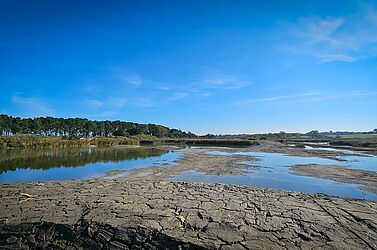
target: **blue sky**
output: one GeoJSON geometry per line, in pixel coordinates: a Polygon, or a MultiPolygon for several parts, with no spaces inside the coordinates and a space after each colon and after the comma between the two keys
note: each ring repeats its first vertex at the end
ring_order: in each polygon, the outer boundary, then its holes
{"type": "Polygon", "coordinates": [[[250,133],[288,131],[331,130],[371,130],[377,127],[377,1],[128,1],[33,1],[3,0],[0,4],[0,113],[26,117],[44,116],[67,117],[84,117],[97,120],[120,120],[162,124],[201,134],[208,133],[250,133]]]}

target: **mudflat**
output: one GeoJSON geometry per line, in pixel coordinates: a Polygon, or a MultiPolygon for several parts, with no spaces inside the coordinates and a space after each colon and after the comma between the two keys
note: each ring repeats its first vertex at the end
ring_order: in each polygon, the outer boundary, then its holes
{"type": "Polygon", "coordinates": [[[218,249],[299,249],[303,248],[340,249],[377,249],[377,202],[327,196],[232,185],[189,183],[142,180],[134,181],[122,178],[113,180],[89,180],[7,184],[0,186],[1,203],[0,208],[0,245],[2,249],[33,248],[78,249],[82,248],[99,249],[158,249],[177,248],[186,249],[195,248],[218,249]]]}
{"type": "MultiPolygon", "coordinates": [[[[307,150],[298,148],[290,147],[280,143],[265,141],[256,146],[243,148],[221,147],[210,147],[182,149],[163,147],[166,149],[174,150],[183,154],[182,158],[178,159],[174,167],[164,167],[158,166],[133,170],[127,173],[130,180],[137,180],[141,179],[150,180],[166,180],[172,176],[193,170],[206,174],[220,176],[239,176],[248,173],[253,173],[253,168],[258,168],[258,158],[249,155],[233,154],[239,152],[263,152],[278,153],[295,156],[304,157],[316,157],[333,160],[340,163],[347,162],[341,156],[353,155],[367,157],[365,154],[355,151],[350,154],[336,151],[316,150],[307,150]],[[208,154],[214,151],[221,151],[229,154],[225,155],[217,154],[208,154]],[[245,163],[246,162],[255,162],[255,167],[245,163]]],[[[289,168],[292,170],[291,174],[318,178],[336,181],[342,183],[361,184],[358,188],[377,194],[377,174],[376,172],[342,166],[332,165],[306,164],[304,165],[293,165],[289,168]]],[[[113,177],[117,175],[122,176],[123,171],[115,171],[108,174],[113,177]]]]}
{"type": "Polygon", "coordinates": [[[297,165],[290,167],[294,171],[291,173],[298,175],[308,176],[332,180],[345,183],[359,184],[364,185],[358,188],[360,188],[377,194],[377,173],[375,172],[368,171],[356,169],[352,169],[348,167],[336,166],[332,166],[312,164],[306,165],[297,165]]]}
{"type": "MultiPolygon", "coordinates": [[[[256,146],[245,148],[218,148],[214,147],[182,149],[174,147],[169,149],[182,153],[182,157],[172,166],[154,166],[128,171],[110,171],[108,178],[85,180],[37,182],[8,184],[0,185],[0,249],[31,249],[35,248],[68,249],[314,249],[377,249],[377,202],[365,200],[338,197],[321,194],[312,194],[236,185],[169,181],[171,176],[190,170],[194,170],[213,175],[243,175],[248,168],[250,174],[250,167],[245,161],[259,161],[255,157],[248,155],[232,154],[236,152],[273,152],[301,156],[316,156],[335,160],[343,153],[318,150],[307,151],[297,148],[291,148],[279,143],[267,142],[256,146]],[[231,154],[208,154],[220,149],[231,154]]],[[[374,172],[343,167],[310,164],[291,166],[294,174],[310,176],[343,182],[363,184],[366,190],[376,192],[376,176],[374,172]]]]}

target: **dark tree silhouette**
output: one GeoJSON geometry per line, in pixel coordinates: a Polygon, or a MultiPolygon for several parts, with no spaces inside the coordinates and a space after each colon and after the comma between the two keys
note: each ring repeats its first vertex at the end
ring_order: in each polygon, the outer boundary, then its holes
{"type": "Polygon", "coordinates": [[[84,137],[107,136],[115,136],[138,135],[142,134],[151,135],[162,138],[162,137],[177,138],[194,138],[197,136],[190,132],[186,132],[176,129],[171,129],[162,125],[150,124],[140,124],[131,122],[115,121],[93,121],[82,118],[58,118],[48,117],[26,118],[14,117],[2,114],[0,117],[0,135],[9,136],[19,134],[30,134],[48,136],[84,137]]]}

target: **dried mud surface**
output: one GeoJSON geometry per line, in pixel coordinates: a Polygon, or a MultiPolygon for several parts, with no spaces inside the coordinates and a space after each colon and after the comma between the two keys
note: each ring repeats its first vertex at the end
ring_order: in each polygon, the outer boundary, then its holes
{"type": "Polygon", "coordinates": [[[125,178],[112,180],[61,181],[38,183],[22,183],[0,186],[0,248],[5,249],[127,249],[307,249],[377,249],[377,202],[300,193],[231,185],[167,182],[144,180],[133,181],[125,178]]]}
{"type": "MultiPolygon", "coordinates": [[[[210,151],[238,152],[242,151],[273,152],[301,156],[315,156],[335,159],[343,153],[318,150],[306,150],[288,147],[280,143],[272,142],[264,142],[259,145],[247,148],[199,148],[183,149],[165,147],[183,154],[174,166],[157,166],[129,171],[110,171],[108,178],[103,179],[6,184],[0,185],[0,249],[256,249],[377,249],[377,202],[331,196],[320,194],[311,194],[233,185],[174,182],[168,180],[171,176],[190,170],[219,175],[242,175],[249,167],[243,161],[256,161],[254,157],[235,155],[209,155],[210,151]]],[[[345,182],[364,184],[365,189],[373,192],[377,181],[375,175],[371,176],[371,172],[340,167],[313,165],[292,166],[293,173],[345,182]]]]}

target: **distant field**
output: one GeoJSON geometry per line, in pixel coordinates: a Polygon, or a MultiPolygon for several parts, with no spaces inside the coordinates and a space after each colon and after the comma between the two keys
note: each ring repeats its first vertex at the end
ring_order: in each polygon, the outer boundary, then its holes
{"type": "MultiPolygon", "coordinates": [[[[351,134],[347,135],[340,135],[340,138],[345,139],[356,139],[361,138],[359,139],[370,138],[377,138],[377,134],[351,134]]],[[[328,136],[331,137],[336,138],[336,135],[330,135],[332,136],[328,136]]]]}

